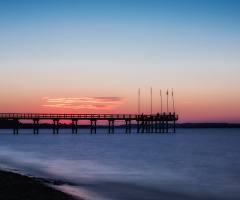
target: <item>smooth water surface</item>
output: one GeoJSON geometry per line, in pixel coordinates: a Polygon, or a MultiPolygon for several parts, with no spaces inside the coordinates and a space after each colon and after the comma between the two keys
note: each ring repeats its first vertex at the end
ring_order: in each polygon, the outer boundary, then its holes
{"type": "Polygon", "coordinates": [[[13,135],[11,130],[6,130],[0,129],[0,166],[17,169],[26,174],[49,178],[53,178],[71,182],[76,186],[66,186],[65,189],[71,190],[87,199],[105,199],[123,200],[138,199],[215,199],[232,199],[230,200],[240,199],[240,129],[178,129],[176,134],[172,133],[166,133],[162,134],[158,133],[136,133],[126,134],[124,129],[116,129],[114,134],[108,134],[107,130],[101,129],[97,130],[97,134],[90,134],[90,131],[81,129],[79,134],[71,134],[71,130],[60,130],[60,134],[52,134],[52,130],[40,129],[40,133],[37,135],[32,134],[32,130],[20,130],[19,135],[13,135]]]}

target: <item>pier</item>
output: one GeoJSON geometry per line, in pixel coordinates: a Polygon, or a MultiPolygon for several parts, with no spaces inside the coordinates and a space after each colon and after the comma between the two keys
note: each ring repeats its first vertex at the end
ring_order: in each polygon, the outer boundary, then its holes
{"type": "Polygon", "coordinates": [[[78,131],[78,120],[90,120],[91,128],[91,133],[97,133],[97,121],[108,121],[109,130],[108,128],[109,133],[114,133],[114,127],[115,129],[114,122],[117,121],[125,121],[126,125],[126,133],[131,133],[132,128],[131,127],[134,121],[137,125],[137,133],[160,133],[169,132],[169,122],[173,123],[173,131],[175,134],[175,123],[178,119],[178,115],[173,114],[169,113],[170,114],[163,113],[162,115],[158,113],[157,114],[147,115],[142,114],[142,115],[118,114],[47,114],[25,113],[0,113],[0,120],[13,120],[13,133],[18,135],[19,129],[19,120],[33,120],[34,134],[39,134],[39,120],[53,120],[53,134],[59,134],[59,120],[72,120],[72,133],[77,135],[78,131]]]}

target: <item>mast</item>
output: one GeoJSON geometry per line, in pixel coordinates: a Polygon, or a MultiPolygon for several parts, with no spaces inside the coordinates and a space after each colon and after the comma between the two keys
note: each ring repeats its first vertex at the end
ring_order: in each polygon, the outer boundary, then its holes
{"type": "Polygon", "coordinates": [[[140,115],[140,89],[139,87],[138,96],[138,115],[140,115]]]}
{"type": "Polygon", "coordinates": [[[151,94],[151,116],[152,114],[152,86],[150,90],[151,94]]]}
{"type": "Polygon", "coordinates": [[[167,97],[167,115],[168,113],[168,88],[166,93],[167,97]]]}
{"type": "Polygon", "coordinates": [[[172,94],[173,106],[173,111],[175,115],[175,113],[174,100],[173,91],[173,87],[172,90],[172,94]]]}
{"type": "Polygon", "coordinates": [[[162,97],[161,88],[160,90],[160,94],[161,106],[161,116],[162,114],[162,97]]]}

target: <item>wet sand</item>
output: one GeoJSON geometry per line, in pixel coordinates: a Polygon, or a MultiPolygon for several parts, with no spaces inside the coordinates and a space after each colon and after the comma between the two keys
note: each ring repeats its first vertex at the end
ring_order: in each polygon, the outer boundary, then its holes
{"type": "Polygon", "coordinates": [[[55,200],[74,200],[78,199],[79,200],[81,198],[74,197],[64,193],[49,186],[54,185],[61,184],[61,182],[57,181],[50,181],[45,179],[33,178],[8,171],[4,171],[0,170],[0,199],[9,200],[33,200],[31,199],[38,200],[43,200],[48,199],[55,200]]]}

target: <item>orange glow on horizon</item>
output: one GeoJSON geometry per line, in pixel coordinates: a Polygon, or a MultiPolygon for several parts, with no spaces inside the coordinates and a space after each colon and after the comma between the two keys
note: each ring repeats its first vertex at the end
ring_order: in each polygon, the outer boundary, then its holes
{"type": "MultiPolygon", "coordinates": [[[[7,96],[0,99],[0,107],[1,113],[37,113],[82,114],[138,114],[138,107],[137,94],[130,93],[132,94],[126,94],[126,97],[61,97],[51,97],[49,96],[43,97],[23,95],[18,98],[17,97],[11,98],[7,96]]],[[[186,95],[182,92],[181,96],[176,94],[175,103],[175,113],[180,116],[177,123],[198,123],[217,122],[240,123],[240,109],[238,97],[230,99],[230,100],[223,96],[217,96],[217,100],[214,95],[200,95],[196,96],[192,95],[186,95]]],[[[145,94],[141,96],[141,106],[140,113],[149,114],[151,113],[150,104],[150,94],[145,94]]],[[[156,94],[153,98],[153,114],[160,113],[161,111],[161,107],[159,94],[156,94]]],[[[172,98],[169,94],[168,101],[168,108],[169,112],[173,113],[173,103],[172,98]]],[[[163,98],[162,111],[167,112],[167,99],[165,95],[163,98]]]]}

